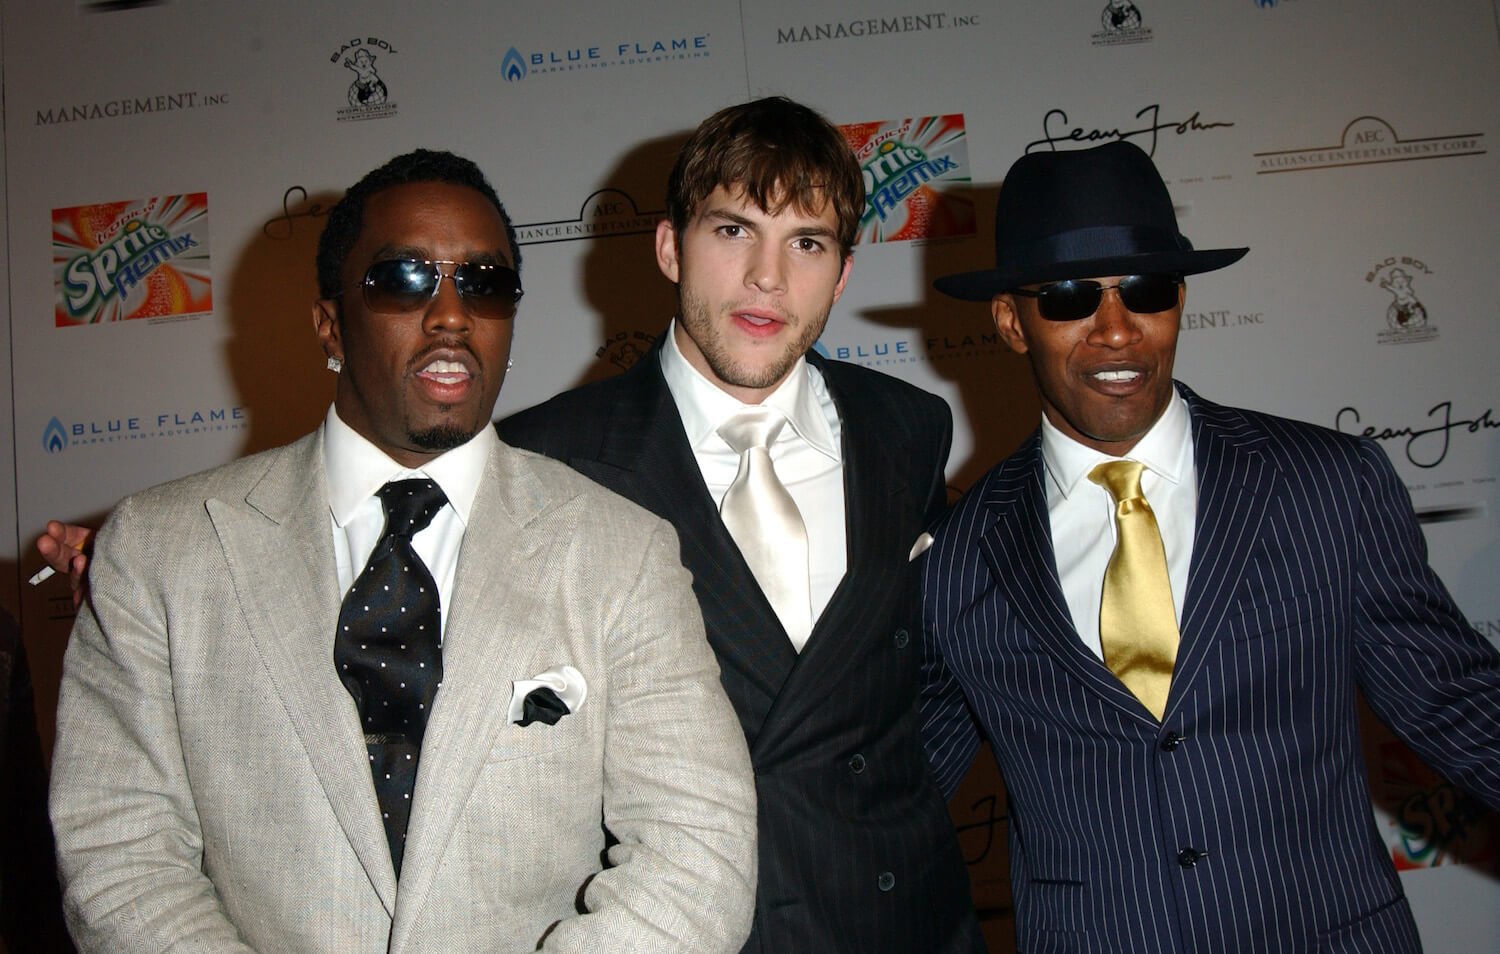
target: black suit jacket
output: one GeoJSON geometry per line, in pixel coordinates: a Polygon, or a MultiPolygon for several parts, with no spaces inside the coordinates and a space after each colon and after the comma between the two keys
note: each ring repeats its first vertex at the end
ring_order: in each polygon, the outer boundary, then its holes
{"type": "Polygon", "coordinates": [[[982,951],[955,834],[917,737],[915,708],[920,667],[919,610],[911,546],[945,504],[944,466],[951,436],[951,414],[942,400],[877,372],[808,355],[824,376],[842,422],[849,569],[799,656],[719,517],[698,468],[661,369],[658,347],[622,376],[569,391],[499,424],[504,441],[556,458],[675,524],[725,686],[749,742],[759,801],[760,869],[755,921],[746,952],[848,952],[852,954],[982,951]]]}

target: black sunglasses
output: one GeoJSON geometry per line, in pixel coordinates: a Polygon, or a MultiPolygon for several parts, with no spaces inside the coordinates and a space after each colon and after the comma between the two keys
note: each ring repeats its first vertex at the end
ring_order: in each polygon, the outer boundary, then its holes
{"type": "Polygon", "coordinates": [[[434,298],[444,277],[449,277],[469,314],[482,319],[501,319],[514,317],[516,306],[523,294],[518,273],[512,268],[500,264],[436,260],[390,259],[376,262],[369,267],[361,284],[364,303],[372,312],[398,314],[422,310],[434,298]],[[441,266],[451,266],[451,271],[445,273],[441,266]]]}
{"type": "Polygon", "coordinates": [[[1122,303],[1128,310],[1140,314],[1152,314],[1168,310],[1178,304],[1178,289],[1183,277],[1173,274],[1147,274],[1122,277],[1116,285],[1104,285],[1097,281],[1076,279],[1048,283],[1035,290],[1021,288],[1013,289],[1012,294],[1037,299],[1039,314],[1045,319],[1053,321],[1071,321],[1089,317],[1099,308],[1106,290],[1117,289],[1122,303]]]}

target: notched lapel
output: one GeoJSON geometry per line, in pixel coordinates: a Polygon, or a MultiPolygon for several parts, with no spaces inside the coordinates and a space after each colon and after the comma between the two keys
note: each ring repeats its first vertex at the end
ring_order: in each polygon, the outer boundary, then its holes
{"type": "MultiPolygon", "coordinates": [[[[642,381],[641,390],[617,410],[603,455],[607,463],[626,469],[622,483],[624,494],[673,524],[679,538],[682,560],[694,578],[694,587],[704,615],[708,638],[723,669],[734,674],[724,681],[743,719],[749,708],[767,708],[781,690],[799,657],[714,506],[658,364],[642,381]],[[752,686],[762,702],[753,702],[744,691],[752,686]]],[[[745,725],[752,740],[760,727],[758,718],[755,726],[745,725]]]]}
{"type": "MultiPolygon", "coordinates": [[[[890,613],[872,613],[870,608],[901,599],[901,590],[915,584],[915,570],[908,559],[916,522],[906,520],[904,514],[921,511],[922,502],[902,502],[900,496],[915,492],[903,484],[880,420],[851,397],[847,401],[828,374],[824,376],[840,416],[846,539],[846,572],[817,621],[800,655],[793,655],[790,669],[757,742],[764,746],[779,727],[791,728],[830,697],[830,688],[840,685],[840,672],[863,672],[859,659],[880,647],[888,645],[890,633],[872,632],[872,626],[888,626],[893,619],[890,613]]],[[[784,633],[778,622],[775,632],[784,633]]]]}
{"type": "Polygon", "coordinates": [[[1259,449],[1267,437],[1233,409],[1212,405],[1187,392],[1185,396],[1192,414],[1198,487],[1196,528],[1183,615],[1182,640],[1167,712],[1201,669],[1232,610],[1237,592],[1254,551],[1270,506],[1282,487],[1276,468],[1259,449]]]}
{"type": "Polygon", "coordinates": [[[265,474],[243,501],[210,499],[205,506],[217,533],[240,607],[269,675],[338,820],[387,910],[394,913],[396,881],[368,770],[365,745],[352,701],[335,674],[332,651],[340,601],[333,553],[320,436],[301,440],[274,457],[265,474]]]}
{"type": "Polygon", "coordinates": [[[1077,680],[1132,717],[1151,722],[1150,713],[1083,644],[1072,619],[1059,580],[1044,491],[1039,436],[1035,436],[1012,457],[1002,472],[992,477],[984,504],[996,517],[996,522],[980,539],[979,548],[1012,613],[1046,651],[1077,680]]]}
{"type": "Polygon", "coordinates": [[[446,614],[443,648],[444,678],[423,743],[413,811],[403,863],[400,913],[393,928],[392,950],[401,948],[430,889],[457,821],[464,811],[496,736],[506,724],[512,679],[530,676],[537,632],[522,601],[507,598],[508,593],[546,593],[544,550],[579,528],[548,518],[571,497],[549,486],[515,450],[502,445],[492,453],[464,534],[449,608],[446,614]]]}

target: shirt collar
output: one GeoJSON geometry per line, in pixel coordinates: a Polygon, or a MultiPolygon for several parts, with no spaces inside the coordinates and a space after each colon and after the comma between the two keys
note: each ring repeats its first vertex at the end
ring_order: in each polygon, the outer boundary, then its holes
{"type": "MultiPolygon", "coordinates": [[[[1125,458],[1143,463],[1154,475],[1175,484],[1192,473],[1192,448],[1190,415],[1184,401],[1174,388],[1167,408],[1125,458]]],[[[1087,475],[1099,462],[1116,459],[1084,445],[1064,434],[1049,421],[1044,414],[1042,420],[1042,454],[1048,478],[1063,498],[1069,497],[1073,490],[1087,479],[1087,475]]]]}
{"type": "Polygon", "coordinates": [[[342,527],[353,517],[357,508],[388,481],[416,476],[428,477],[437,483],[466,527],[471,509],[491,451],[498,442],[493,426],[485,426],[466,443],[443,453],[416,470],[403,467],[344,422],[331,405],[324,423],[324,456],[328,482],[330,511],[337,526],[342,527]]]}
{"type": "MultiPolygon", "coordinates": [[[[734,413],[746,406],[703,376],[682,354],[675,340],[676,318],[667,327],[660,360],[664,377],[676,405],[691,447],[696,451],[708,446],[717,447],[727,446],[717,434],[717,428],[734,413]]],[[[840,460],[842,455],[819,403],[818,386],[810,379],[817,372],[800,356],[785,381],[761,402],[780,411],[787,417],[791,430],[813,448],[833,460],[840,460]]]]}

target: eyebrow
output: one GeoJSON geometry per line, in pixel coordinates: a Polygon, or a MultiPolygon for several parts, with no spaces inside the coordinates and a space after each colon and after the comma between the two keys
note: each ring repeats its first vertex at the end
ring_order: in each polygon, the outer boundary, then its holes
{"type": "MultiPolygon", "coordinates": [[[[720,208],[714,208],[702,212],[702,219],[713,219],[749,228],[757,228],[757,222],[731,210],[720,208]]],[[[798,228],[793,232],[793,236],[806,237],[823,237],[831,239],[836,239],[836,232],[831,228],[820,225],[811,225],[798,228]]]]}

